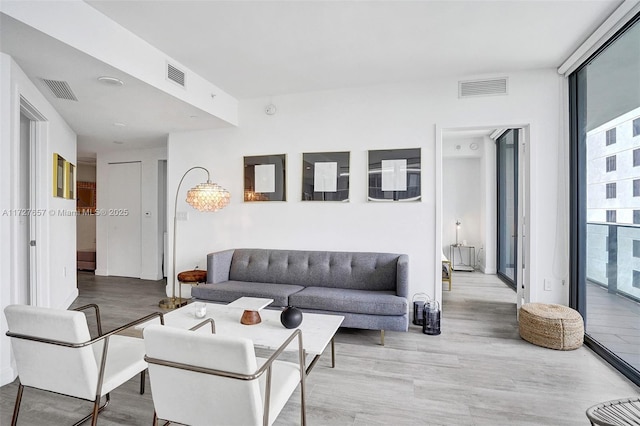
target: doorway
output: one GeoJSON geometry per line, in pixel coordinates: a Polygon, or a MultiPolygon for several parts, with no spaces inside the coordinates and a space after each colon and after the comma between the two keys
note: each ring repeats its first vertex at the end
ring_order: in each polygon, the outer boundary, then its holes
{"type": "MultiPolygon", "coordinates": [[[[456,142],[452,145],[448,143],[451,139],[472,135],[481,139],[467,144],[478,143],[485,152],[481,155],[479,181],[480,200],[477,225],[479,232],[477,238],[480,242],[474,242],[476,255],[475,270],[487,274],[498,274],[498,246],[498,196],[496,183],[498,174],[496,140],[508,129],[514,129],[518,136],[519,155],[517,159],[517,206],[514,210],[514,215],[520,219],[519,224],[521,232],[516,233],[515,253],[519,255],[514,258],[514,276],[519,285],[514,296],[517,307],[529,300],[528,275],[525,264],[528,225],[525,221],[528,192],[528,157],[524,147],[529,138],[529,124],[507,125],[473,127],[443,128],[436,126],[435,179],[436,225],[435,236],[435,249],[436,257],[434,266],[436,287],[435,292],[437,300],[442,301],[442,284],[439,274],[441,267],[441,250],[448,257],[447,249],[455,237],[456,222],[461,222],[458,238],[458,244],[465,239],[470,243],[469,239],[460,236],[465,222],[445,214],[445,204],[452,190],[445,181],[446,173],[445,169],[446,149],[456,149],[456,142]]],[[[453,278],[453,291],[455,291],[455,272],[453,278]]],[[[461,144],[461,149],[465,148],[465,144],[461,144]]],[[[461,271],[458,275],[466,273],[461,271]]]]}
{"type": "Polygon", "coordinates": [[[17,269],[16,274],[16,303],[32,305],[39,305],[38,288],[38,249],[37,245],[38,223],[44,211],[39,208],[37,186],[39,179],[38,146],[43,142],[38,140],[45,135],[40,129],[46,120],[44,116],[25,99],[20,97],[20,132],[17,169],[18,191],[17,207],[16,228],[15,252],[17,269]]]}

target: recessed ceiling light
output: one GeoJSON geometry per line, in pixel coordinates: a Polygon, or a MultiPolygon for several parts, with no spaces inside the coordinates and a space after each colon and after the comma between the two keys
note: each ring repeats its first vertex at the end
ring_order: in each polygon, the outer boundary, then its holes
{"type": "Polygon", "coordinates": [[[126,127],[126,124],[124,123],[118,122],[114,122],[113,125],[117,127],[126,127]]]}
{"type": "Polygon", "coordinates": [[[108,76],[100,76],[102,77],[98,77],[98,81],[99,81],[105,84],[110,85],[120,86],[125,85],[123,81],[117,78],[108,76]]]}
{"type": "Polygon", "coordinates": [[[114,145],[115,144],[121,145],[125,143],[122,141],[113,141],[114,145]]]}

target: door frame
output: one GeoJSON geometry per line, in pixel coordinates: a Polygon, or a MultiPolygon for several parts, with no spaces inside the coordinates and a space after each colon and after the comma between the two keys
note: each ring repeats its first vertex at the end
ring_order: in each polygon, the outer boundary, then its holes
{"type": "MultiPolygon", "coordinates": [[[[44,212],[40,201],[38,185],[41,178],[41,164],[39,150],[46,142],[46,129],[47,121],[44,115],[22,95],[20,95],[20,113],[30,120],[29,137],[29,204],[32,212],[44,212]]],[[[29,259],[29,305],[44,306],[40,289],[41,285],[37,271],[42,270],[43,255],[42,249],[44,241],[41,234],[43,215],[29,214],[29,238],[30,242],[29,259]]],[[[14,247],[19,248],[21,243],[15,239],[14,247]]]]}
{"type": "Polygon", "coordinates": [[[530,199],[531,195],[530,184],[530,151],[527,147],[530,136],[530,123],[508,123],[488,125],[443,125],[436,123],[435,128],[435,177],[434,181],[435,191],[435,214],[433,279],[435,283],[435,297],[442,307],[441,254],[442,249],[443,205],[443,133],[448,132],[475,130],[508,129],[510,128],[519,129],[519,150],[520,154],[518,160],[519,201],[518,214],[521,219],[519,229],[517,243],[517,251],[522,255],[517,258],[518,280],[520,284],[516,290],[517,309],[530,300],[531,291],[530,286],[530,272],[525,266],[530,264],[531,244],[529,219],[531,206],[530,199]]]}

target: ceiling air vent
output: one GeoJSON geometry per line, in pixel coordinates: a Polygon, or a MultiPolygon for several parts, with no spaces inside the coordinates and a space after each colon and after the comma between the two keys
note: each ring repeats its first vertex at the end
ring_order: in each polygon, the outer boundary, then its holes
{"type": "Polygon", "coordinates": [[[495,78],[497,79],[492,79],[468,81],[459,81],[459,98],[473,97],[478,96],[505,95],[507,94],[507,85],[508,81],[507,78],[495,78]]]}
{"type": "Polygon", "coordinates": [[[174,82],[183,87],[185,87],[185,73],[171,64],[167,64],[167,79],[174,82]]]}
{"type": "Polygon", "coordinates": [[[79,101],[75,95],[71,89],[68,83],[64,81],[51,80],[47,79],[42,79],[42,80],[52,92],[54,96],[60,99],[72,100],[73,101],[79,101]]]}

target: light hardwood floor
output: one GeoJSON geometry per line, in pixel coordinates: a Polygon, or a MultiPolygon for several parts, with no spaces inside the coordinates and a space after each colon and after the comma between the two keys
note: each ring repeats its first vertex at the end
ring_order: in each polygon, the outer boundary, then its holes
{"type": "MultiPolygon", "coordinates": [[[[330,369],[330,354],[325,354],[308,378],[307,417],[310,425],[588,425],[584,410],[597,402],[638,394],[640,390],[585,347],[566,352],[550,350],[531,345],[519,338],[516,319],[515,294],[495,277],[476,273],[459,272],[454,275],[452,292],[444,292],[442,330],[441,336],[423,335],[419,327],[411,325],[408,333],[386,332],[385,347],[379,346],[379,332],[343,329],[336,336],[337,366],[330,369]]],[[[73,306],[92,302],[100,304],[106,330],[158,309],[157,301],[164,296],[164,283],[109,277],[96,277],[87,273],[79,273],[80,296],[73,306]]],[[[90,409],[90,403],[28,389],[24,395],[19,425],[58,425],[71,424],[90,409]]],[[[112,393],[111,405],[100,415],[99,425],[150,425],[153,411],[150,393],[139,395],[137,378],[112,393]]],[[[9,424],[17,387],[15,382],[0,388],[0,424],[9,424]]],[[[297,424],[299,420],[299,397],[293,396],[275,425],[297,424]]]]}

